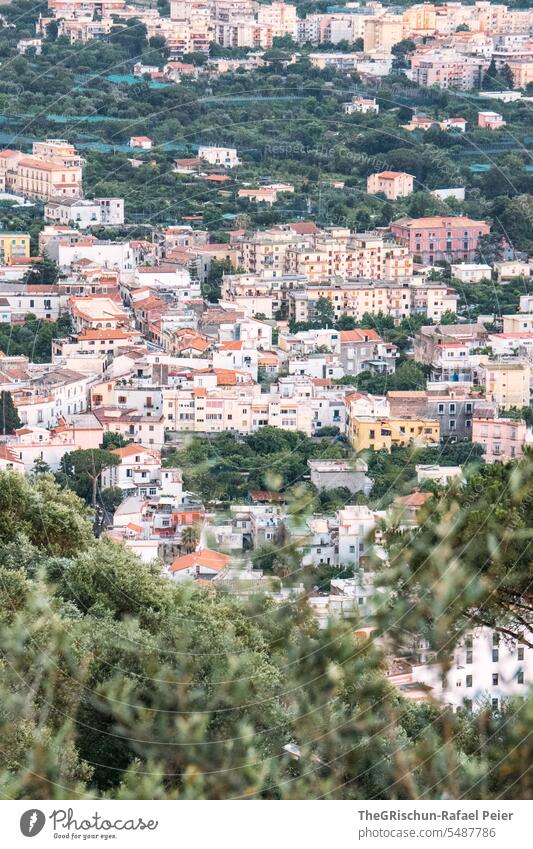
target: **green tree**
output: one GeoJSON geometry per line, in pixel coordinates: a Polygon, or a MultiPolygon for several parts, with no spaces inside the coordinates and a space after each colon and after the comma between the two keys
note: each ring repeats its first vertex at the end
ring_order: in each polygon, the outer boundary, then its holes
{"type": "Polygon", "coordinates": [[[13,472],[0,472],[0,545],[10,543],[16,540],[27,539],[31,545],[36,546],[53,555],[67,555],[85,548],[92,539],[92,535],[89,512],[87,508],[73,492],[59,487],[51,475],[39,474],[30,478],[13,472]]]}
{"type": "Polygon", "coordinates": [[[109,431],[103,434],[102,447],[107,450],[113,450],[118,448],[122,448],[133,442],[133,440],[125,438],[121,433],[109,431]]]}
{"type": "Polygon", "coordinates": [[[198,527],[194,525],[188,525],[183,530],[181,536],[181,543],[184,547],[186,551],[191,552],[195,550],[198,544],[200,537],[200,535],[198,527]]]}
{"type": "Polygon", "coordinates": [[[24,282],[28,284],[37,285],[52,285],[57,281],[59,274],[59,269],[57,263],[50,259],[48,255],[46,253],[36,262],[32,264],[30,269],[26,273],[24,277],[24,282]]]}
{"type": "Polygon", "coordinates": [[[322,296],[318,298],[315,308],[316,321],[320,327],[333,327],[334,323],[334,308],[332,302],[327,298],[322,296]]]}
{"type": "Polygon", "coordinates": [[[90,482],[91,503],[94,508],[97,504],[97,492],[102,473],[106,469],[120,464],[120,458],[107,449],[81,449],[65,454],[61,462],[61,469],[65,476],[75,484],[74,488],[84,490],[86,481],[90,482]]]}
{"type": "Polygon", "coordinates": [[[533,456],[527,455],[519,463],[480,465],[468,473],[466,485],[451,487],[439,498],[427,503],[419,515],[418,525],[412,534],[399,538],[392,530],[386,540],[391,556],[391,569],[383,579],[390,584],[394,609],[404,633],[416,619],[424,622],[424,634],[435,652],[444,653],[451,634],[459,635],[469,628],[484,625],[533,646],[533,607],[530,591],[530,561],[527,544],[532,518],[533,456]],[[439,612],[431,612],[434,601],[439,612]]]}
{"type": "Polygon", "coordinates": [[[2,391],[0,394],[0,407],[2,419],[2,435],[13,434],[16,429],[21,427],[22,424],[19,417],[10,392],[6,391],[2,391]]]}
{"type": "Polygon", "coordinates": [[[211,261],[206,281],[201,286],[203,297],[212,302],[217,302],[221,296],[221,290],[222,278],[225,273],[231,273],[235,271],[231,262],[229,259],[219,260],[215,259],[211,261]]]}

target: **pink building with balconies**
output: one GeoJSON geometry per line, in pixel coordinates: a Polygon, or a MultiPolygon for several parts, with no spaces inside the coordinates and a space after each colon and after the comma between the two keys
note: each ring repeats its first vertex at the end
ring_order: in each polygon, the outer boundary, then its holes
{"type": "Polygon", "coordinates": [[[492,130],[496,130],[505,127],[506,123],[501,114],[491,111],[478,112],[478,127],[492,130]]]}
{"type": "Polygon", "coordinates": [[[470,261],[475,258],[479,238],[490,233],[490,225],[485,221],[477,221],[464,216],[450,217],[434,216],[415,219],[404,217],[392,222],[390,228],[391,232],[400,243],[407,246],[411,254],[420,257],[423,264],[427,265],[442,260],[449,262],[456,260],[470,261]]]}
{"type": "Polygon", "coordinates": [[[472,423],[472,442],[480,444],[484,447],[484,458],[487,463],[492,463],[498,461],[503,462],[521,457],[523,453],[524,445],[526,441],[526,422],[507,418],[496,418],[474,417],[472,423]]]}

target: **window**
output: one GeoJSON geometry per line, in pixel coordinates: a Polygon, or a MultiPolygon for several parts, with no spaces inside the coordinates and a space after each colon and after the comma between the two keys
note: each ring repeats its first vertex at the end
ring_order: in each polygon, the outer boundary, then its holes
{"type": "Polygon", "coordinates": [[[524,682],[524,673],[522,669],[519,669],[517,673],[517,683],[519,684],[523,684],[524,682]]]}
{"type": "Polygon", "coordinates": [[[499,702],[498,698],[493,698],[491,701],[493,711],[498,711],[499,707],[499,702]]]}
{"type": "Polygon", "coordinates": [[[499,676],[496,672],[495,674],[492,674],[492,685],[494,686],[498,686],[499,682],[499,676]]]}
{"type": "Polygon", "coordinates": [[[498,646],[499,644],[499,637],[498,633],[494,633],[492,637],[492,642],[493,646],[498,646]]]}
{"type": "Polygon", "coordinates": [[[473,676],[471,675],[467,675],[466,678],[466,686],[467,688],[471,688],[473,684],[473,676]]]}
{"type": "Polygon", "coordinates": [[[473,662],[473,654],[472,650],[468,650],[466,653],[466,663],[468,664],[472,664],[473,662]]]}
{"type": "Polygon", "coordinates": [[[498,662],[499,660],[499,650],[497,649],[493,649],[492,652],[492,662],[498,662]]]}
{"type": "Polygon", "coordinates": [[[518,647],[517,653],[517,657],[518,661],[523,661],[524,659],[524,648],[522,647],[518,647]]]}

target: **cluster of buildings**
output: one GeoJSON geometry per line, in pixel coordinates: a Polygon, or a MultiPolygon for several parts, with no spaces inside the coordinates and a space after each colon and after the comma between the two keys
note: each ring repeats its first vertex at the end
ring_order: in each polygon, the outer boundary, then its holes
{"type": "MultiPolygon", "coordinates": [[[[31,158],[16,150],[0,153],[0,177],[6,190],[43,203],[46,223],[39,235],[39,254],[56,262],[60,273],[54,284],[28,284],[26,273],[35,262],[29,234],[0,232],[0,322],[21,324],[29,312],[44,322],[70,316],[70,335],[52,340],[50,363],[39,363],[0,351],[0,391],[10,393],[21,426],[0,436],[0,468],[26,474],[44,463],[55,472],[67,452],[101,447],[106,434],[120,434],[124,446],[113,450],[119,462],[102,472],[99,489],[121,493],[121,504],[107,517],[108,533],[148,562],[158,560],[171,581],[193,580],[243,593],[261,587],[281,601],[304,590],[297,586],[272,590],[270,577],[251,567],[253,554],[264,546],[297,545],[305,567],[354,567],[354,578],[332,580],[329,592],[313,592],[309,600],[321,626],[332,616],[356,616],[364,623],[380,601],[370,564],[376,556],[387,563],[381,530],[392,509],[402,531],[413,527],[430,494],[422,487],[428,480],[443,486],[462,480],[462,469],[438,465],[441,440],[482,445],[485,463],[519,458],[533,439],[522,409],[530,406],[533,377],[533,298],[524,295],[518,312],[477,322],[446,323],[458,310],[457,278],[463,285],[492,277],[497,286],[516,276],[530,276],[532,266],[527,257],[488,264],[475,261],[490,224],[459,215],[396,219],[388,227],[362,233],[338,226],[320,227],[308,220],[263,228],[227,230],[225,242],[215,243],[198,222],[154,229],[151,239],[104,240],[83,231],[96,219],[110,223],[124,214],[118,199],[84,200],[82,190],[83,161],[66,141],[34,142],[31,158]],[[224,512],[184,489],[181,470],[164,464],[167,446],[182,445],[188,435],[252,434],[267,426],[337,440],[351,449],[352,459],[309,460],[307,479],[319,492],[333,490],[368,496],[373,486],[368,463],[370,452],[416,446],[435,450],[435,462],[417,466],[411,494],[397,498],[386,512],[358,502],[310,516],[303,523],[294,521],[284,492],[256,491],[224,512]],[[403,351],[375,330],[362,327],[373,315],[399,325],[413,319],[411,346],[403,351]],[[386,389],[403,357],[420,365],[428,376],[424,389],[386,389]],[[214,260],[225,262],[218,302],[206,302],[201,290],[214,260]],[[362,374],[380,379],[381,393],[356,391],[352,380],[362,374]],[[452,265],[451,284],[431,272],[441,260],[452,265]]],[[[422,644],[391,666],[389,678],[410,698],[425,699],[431,693],[456,708],[488,691],[494,707],[530,679],[531,656],[522,645],[485,650],[481,631],[468,637],[470,647],[458,647],[454,687],[437,679],[435,665],[422,644]]],[[[367,190],[393,200],[409,195],[415,185],[411,174],[386,171],[369,175],[367,190]]],[[[236,149],[204,145],[196,159],[209,167],[229,170],[239,163],[236,149]]],[[[289,183],[240,190],[242,198],[269,203],[266,193],[291,192],[289,183]]],[[[352,111],[374,111],[375,103],[354,97],[352,111]]],[[[132,145],[149,151],[150,139],[134,136],[132,145]]],[[[180,168],[198,168],[198,162],[181,161],[180,168]]]]}
{"type": "Polygon", "coordinates": [[[118,225],[124,223],[124,200],[120,198],[110,198],[84,199],[82,186],[84,161],[73,145],[62,139],[49,139],[33,143],[31,156],[20,150],[3,149],[0,153],[0,192],[44,204],[44,219],[61,224],[76,224],[80,229],[98,225],[118,225]]]}
{"type": "MultiPolygon", "coordinates": [[[[162,37],[168,46],[170,60],[163,70],[152,68],[141,71],[175,81],[195,70],[179,62],[179,57],[195,52],[208,54],[210,42],[229,48],[269,49],[276,38],[288,38],[296,44],[335,45],[347,42],[354,45],[354,53],[316,53],[310,60],[320,68],[330,64],[371,77],[389,74],[393,64],[392,48],[405,39],[414,40],[415,48],[410,57],[409,77],[422,85],[468,89],[480,86],[492,58],[498,67],[505,65],[511,70],[514,88],[525,88],[533,78],[533,12],[527,8],[514,8],[481,0],[468,7],[454,1],[442,4],[422,3],[400,10],[374,2],[351,2],[300,18],[295,5],[278,0],[267,5],[253,0],[171,0],[168,18],[150,5],[129,4],[124,0],[48,0],[48,14],[39,18],[36,35],[45,37],[52,22],[60,34],[75,43],[108,36],[112,28],[134,17],[146,26],[148,38],[162,37]]],[[[257,58],[241,59],[235,64],[214,64],[211,70],[222,72],[240,67],[256,67],[257,58]]],[[[23,40],[19,45],[20,52],[43,49],[41,37],[23,40]]]]}

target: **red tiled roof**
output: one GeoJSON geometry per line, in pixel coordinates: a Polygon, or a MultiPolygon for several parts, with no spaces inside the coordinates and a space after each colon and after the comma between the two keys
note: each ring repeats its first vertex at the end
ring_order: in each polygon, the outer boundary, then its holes
{"type": "Polygon", "coordinates": [[[179,557],[174,560],[170,567],[172,573],[190,568],[203,568],[212,570],[218,572],[227,566],[231,561],[230,557],[219,552],[207,548],[203,548],[196,552],[179,557]]]}
{"type": "Polygon", "coordinates": [[[382,340],[380,336],[375,330],[369,329],[353,329],[355,330],[341,331],[340,334],[340,339],[341,343],[375,341],[377,342],[382,340]]]}

